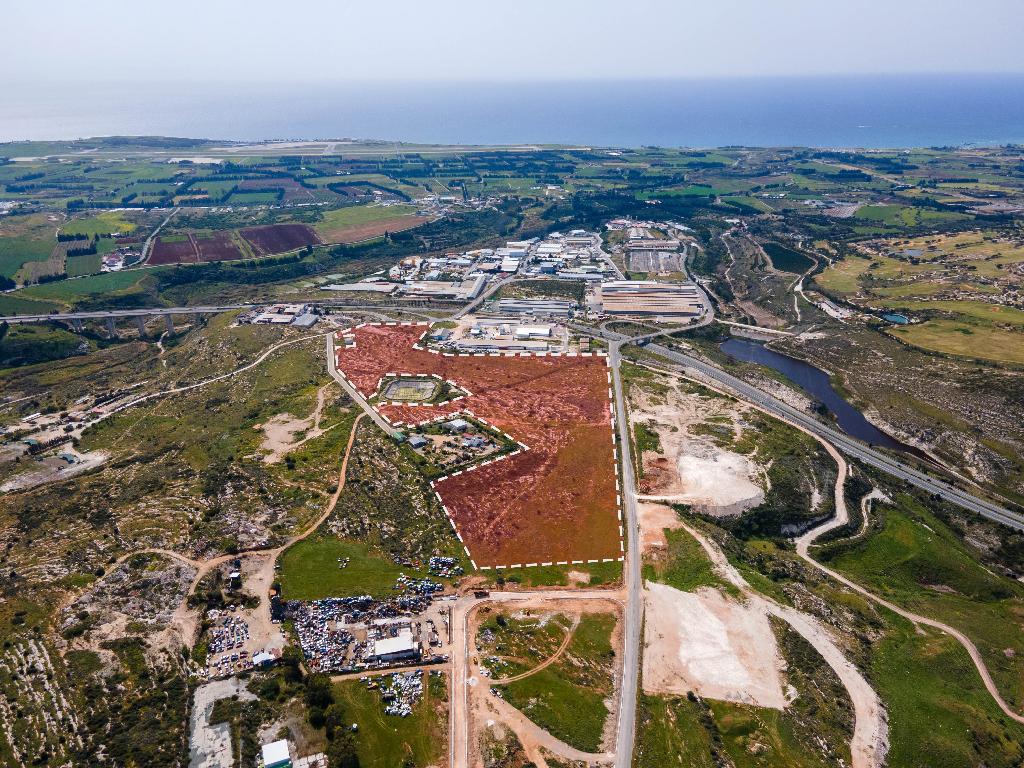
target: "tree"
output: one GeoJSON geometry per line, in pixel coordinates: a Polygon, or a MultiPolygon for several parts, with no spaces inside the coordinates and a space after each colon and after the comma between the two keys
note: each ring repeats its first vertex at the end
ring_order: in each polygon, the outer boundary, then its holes
{"type": "Polygon", "coordinates": [[[328,746],[327,753],[328,764],[329,768],[360,768],[360,762],[356,752],[355,741],[350,731],[338,731],[328,746]]]}

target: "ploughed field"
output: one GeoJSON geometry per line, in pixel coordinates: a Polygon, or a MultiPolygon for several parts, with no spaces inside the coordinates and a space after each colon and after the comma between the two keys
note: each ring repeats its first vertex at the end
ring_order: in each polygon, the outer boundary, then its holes
{"type": "Polygon", "coordinates": [[[282,253],[311,245],[317,245],[323,242],[312,228],[304,224],[274,224],[263,226],[245,228],[240,231],[241,236],[248,242],[256,255],[268,255],[282,253]]]}
{"type": "MultiPolygon", "coordinates": [[[[159,265],[237,260],[248,257],[237,240],[234,232],[226,230],[203,234],[193,233],[158,237],[154,243],[148,264],[159,265]]],[[[283,253],[310,245],[317,245],[323,242],[312,228],[304,224],[275,224],[241,229],[238,234],[254,255],[259,257],[283,253]]]]}
{"type": "Polygon", "coordinates": [[[613,559],[622,557],[616,486],[616,471],[606,358],[593,356],[519,356],[445,355],[414,347],[426,330],[424,325],[404,325],[363,325],[352,330],[356,346],[337,349],[338,368],[365,397],[373,396],[386,374],[437,374],[470,392],[464,399],[431,406],[382,405],[378,410],[393,423],[411,425],[466,410],[505,432],[529,449],[434,482],[434,487],[476,565],[486,567],[613,559]]]}

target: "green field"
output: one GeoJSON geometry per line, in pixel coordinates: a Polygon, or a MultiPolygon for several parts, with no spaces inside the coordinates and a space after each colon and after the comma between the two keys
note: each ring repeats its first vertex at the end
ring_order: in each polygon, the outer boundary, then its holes
{"type": "Polygon", "coordinates": [[[66,274],[70,278],[99,273],[101,269],[102,259],[102,255],[98,253],[89,255],[67,257],[65,267],[66,274]]]}
{"type": "Polygon", "coordinates": [[[364,225],[403,217],[415,212],[416,208],[410,205],[394,205],[390,206],[368,205],[358,205],[331,210],[324,212],[323,217],[315,226],[316,230],[326,241],[330,242],[344,237],[347,230],[364,225]]]}
{"type": "Polygon", "coordinates": [[[595,752],[600,749],[602,733],[608,713],[604,700],[613,692],[612,665],[614,657],[610,638],[616,620],[609,614],[588,614],[583,616],[565,652],[554,663],[523,679],[501,686],[505,698],[533,721],[556,737],[581,750],[595,752]]]}
{"type": "Polygon", "coordinates": [[[0,315],[31,314],[45,314],[60,308],[57,304],[51,302],[31,300],[20,295],[0,294],[0,315]]]}
{"type": "Polygon", "coordinates": [[[481,622],[477,633],[476,648],[487,657],[485,664],[494,678],[506,678],[526,672],[552,656],[565,638],[571,622],[564,614],[553,614],[537,611],[527,611],[511,614],[506,611],[497,611],[485,606],[480,611],[481,622]],[[492,657],[497,657],[500,661],[492,661],[492,657]]]}
{"type": "Polygon", "coordinates": [[[980,563],[958,536],[912,497],[900,495],[893,506],[881,506],[878,513],[884,516],[884,526],[876,533],[859,542],[825,549],[823,553],[831,566],[863,586],[901,606],[950,624],[967,634],[977,645],[993,677],[1010,706],[1019,708],[1024,701],[1024,637],[1019,630],[1024,617],[1024,585],[997,575],[980,563]]]}
{"type": "Polygon", "coordinates": [[[904,341],[920,348],[961,357],[1017,364],[1024,364],[1024,333],[979,323],[938,318],[918,324],[888,328],[887,332],[904,341]]]}
{"type": "Polygon", "coordinates": [[[32,261],[46,261],[53,249],[55,242],[25,237],[6,237],[0,236],[0,275],[11,278],[15,275],[24,263],[32,261]]]}
{"type": "Polygon", "coordinates": [[[397,564],[373,553],[367,545],[330,537],[312,536],[288,549],[281,557],[279,577],[284,599],[307,600],[368,594],[378,597],[394,595],[392,588],[401,572],[411,576],[423,576],[427,574],[397,564]],[[346,568],[339,568],[338,558],[351,558],[346,568]]]}
{"type": "Polygon", "coordinates": [[[18,292],[16,295],[31,299],[55,300],[66,305],[90,296],[109,296],[113,294],[130,292],[144,280],[154,274],[154,269],[102,273],[73,280],[65,280],[30,286],[18,292]]]}
{"type": "Polygon", "coordinates": [[[107,235],[117,233],[126,234],[136,230],[136,224],[126,219],[121,211],[111,211],[84,218],[74,219],[61,226],[61,232],[65,234],[82,234],[91,237],[98,235],[107,235]]]}
{"type": "Polygon", "coordinates": [[[411,715],[405,718],[385,714],[379,690],[367,690],[365,683],[356,680],[340,682],[334,685],[335,700],[343,707],[347,721],[359,725],[355,737],[357,754],[361,768],[404,768],[408,766],[426,767],[439,764],[446,753],[447,745],[447,719],[443,685],[434,679],[424,686],[424,696],[414,707],[411,715]]]}
{"type": "Polygon", "coordinates": [[[693,591],[701,587],[719,587],[731,592],[736,591],[717,575],[710,560],[696,539],[683,529],[665,530],[667,546],[657,559],[644,565],[643,571],[644,579],[664,583],[682,591],[693,591]]]}
{"type": "Polygon", "coordinates": [[[892,629],[873,647],[869,677],[887,708],[890,746],[888,765],[910,768],[959,768],[970,765],[1006,768],[1020,765],[1024,757],[1024,728],[1005,717],[985,690],[974,666],[966,652],[955,639],[932,630],[919,629],[889,613],[892,629]]]}

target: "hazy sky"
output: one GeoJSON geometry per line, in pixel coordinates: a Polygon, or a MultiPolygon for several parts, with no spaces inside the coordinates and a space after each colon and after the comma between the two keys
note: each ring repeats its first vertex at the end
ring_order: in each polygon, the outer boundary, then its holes
{"type": "Polygon", "coordinates": [[[168,2],[113,0],[12,0],[4,6],[5,33],[0,62],[5,79],[25,83],[56,80],[217,81],[513,80],[953,72],[1024,72],[1024,10],[1022,0],[364,0],[175,0],[168,2]]]}

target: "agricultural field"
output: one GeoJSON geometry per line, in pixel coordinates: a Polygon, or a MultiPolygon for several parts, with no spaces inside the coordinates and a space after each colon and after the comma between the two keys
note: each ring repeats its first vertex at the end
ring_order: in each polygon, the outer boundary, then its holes
{"type": "Polygon", "coordinates": [[[867,241],[814,279],[824,289],[870,309],[900,311],[919,323],[889,328],[888,332],[903,342],[934,352],[1001,363],[1020,364],[1024,313],[1011,305],[1024,282],[1024,242],[1015,231],[970,230],[965,232],[867,241]]]}
{"type": "Polygon", "coordinates": [[[241,235],[257,255],[268,255],[282,253],[313,245],[321,244],[323,242],[314,230],[308,226],[300,224],[276,224],[261,227],[245,228],[239,231],[241,235]]]}
{"type": "Polygon", "coordinates": [[[433,483],[434,487],[476,564],[487,567],[564,561],[616,559],[621,556],[614,483],[615,464],[608,398],[607,364],[603,357],[521,358],[447,357],[412,348],[426,329],[418,325],[382,326],[368,325],[355,329],[356,347],[338,351],[338,367],[367,398],[376,391],[379,379],[388,372],[435,373],[474,393],[458,403],[439,405],[426,413],[415,407],[388,405],[379,408],[393,423],[414,423],[466,409],[528,447],[520,453],[433,483]]]}
{"type": "Polygon", "coordinates": [[[29,216],[7,217],[0,218],[0,276],[12,279],[26,262],[44,262],[48,259],[56,244],[55,233],[60,221],[56,216],[30,215],[29,216]]]}
{"type": "Polygon", "coordinates": [[[325,243],[352,243],[381,236],[386,232],[397,232],[423,224],[427,219],[415,216],[415,207],[407,205],[380,206],[376,205],[359,205],[327,211],[316,225],[316,231],[325,243]]]}

